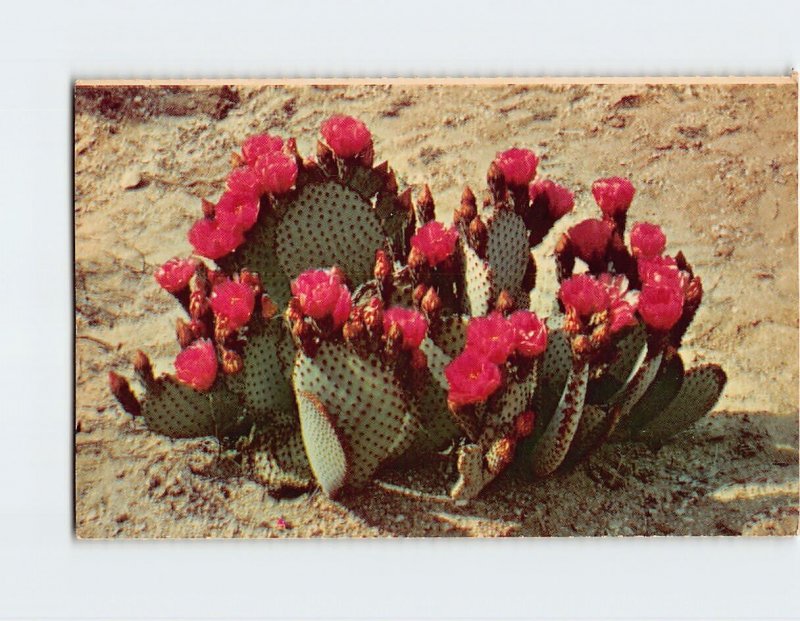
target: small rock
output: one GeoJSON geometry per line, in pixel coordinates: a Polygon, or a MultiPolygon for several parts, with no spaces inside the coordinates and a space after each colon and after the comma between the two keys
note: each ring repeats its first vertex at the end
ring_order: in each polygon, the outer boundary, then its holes
{"type": "Polygon", "coordinates": [[[129,514],[125,513],[120,513],[115,517],[115,521],[118,523],[122,523],[128,520],[129,520],[129,514]]]}
{"type": "Polygon", "coordinates": [[[122,176],[120,180],[120,187],[125,190],[137,188],[143,186],[143,181],[141,173],[135,169],[128,169],[122,176]]]}

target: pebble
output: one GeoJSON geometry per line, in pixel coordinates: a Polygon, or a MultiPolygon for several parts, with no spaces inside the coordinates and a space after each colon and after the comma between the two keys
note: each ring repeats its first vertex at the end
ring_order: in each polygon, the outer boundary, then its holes
{"type": "Polygon", "coordinates": [[[395,521],[399,523],[399,522],[403,522],[406,520],[406,516],[402,514],[399,514],[395,516],[395,521]]]}
{"type": "Polygon", "coordinates": [[[124,172],[120,180],[120,187],[123,189],[134,189],[142,185],[142,177],[140,172],[135,169],[129,169],[124,172]]]}

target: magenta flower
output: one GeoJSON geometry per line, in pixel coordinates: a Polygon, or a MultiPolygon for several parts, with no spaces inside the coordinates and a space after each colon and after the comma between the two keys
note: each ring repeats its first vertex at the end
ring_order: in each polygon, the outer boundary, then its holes
{"type": "Polygon", "coordinates": [[[634,257],[649,258],[657,257],[664,251],[666,243],[666,237],[661,228],[657,225],[646,222],[637,222],[632,228],[630,236],[630,241],[634,257]]]}
{"type": "Polygon", "coordinates": [[[431,267],[435,266],[448,258],[453,254],[458,237],[458,233],[455,227],[447,228],[440,222],[432,220],[420,228],[411,238],[411,246],[421,252],[431,267]]]}
{"type": "Polygon", "coordinates": [[[598,281],[605,287],[609,297],[610,330],[613,335],[626,327],[637,324],[635,315],[638,303],[638,291],[628,291],[628,281],[624,275],[613,276],[607,272],[599,276],[598,281]]]}
{"type": "Polygon", "coordinates": [[[222,195],[215,207],[215,217],[220,227],[230,229],[239,229],[245,232],[254,226],[259,215],[260,201],[257,196],[247,195],[239,195],[229,191],[222,195]]]}
{"type": "Polygon", "coordinates": [[[684,295],[681,288],[673,282],[661,285],[655,284],[645,284],[639,297],[638,311],[646,325],[654,330],[667,331],[675,325],[682,315],[684,300],[684,295]]]}
{"type": "Polygon", "coordinates": [[[557,184],[550,180],[541,180],[533,182],[529,187],[529,197],[532,204],[542,196],[546,201],[547,209],[552,219],[557,220],[573,210],[574,204],[574,195],[570,190],[563,186],[557,184]]]}
{"type": "Polygon", "coordinates": [[[495,162],[502,172],[507,183],[512,186],[526,186],[535,176],[537,167],[540,159],[531,151],[527,149],[512,148],[496,155],[495,162]]]}
{"type": "Polygon", "coordinates": [[[573,309],[579,316],[585,318],[607,309],[610,301],[608,293],[605,287],[587,273],[573,276],[562,282],[558,295],[565,307],[573,309]]]}
{"type": "Polygon", "coordinates": [[[428,322],[422,314],[415,310],[397,306],[388,308],[384,311],[383,320],[383,325],[384,333],[388,333],[392,325],[397,324],[401,329],[403,336],[402,348],[408,350],[412,350],[419,347],[427,332],[428,328],[428,322]]]}
{"type": "Polygon", "coordinates": [[[588,263],[596,262],[603,259],[612,236],[614,227],[610,221],[595,219],[587,219],[570,228],[567,233],[575,248],[577,256],[588,263]]]}
{"type": "Polygon", "coordinates": [[[477,352],[495,364],[504,364],[517,345],[517,329],[500,313],[496,311],[485,317],[472,318],[467,327],[466,348],[477,352]]]}
{"type": "Polygon", "coordinates": [[[226,318],[230,330],[236,330],[248,323],[254,309],[255,301],[255,293],[251,286],[241,282],[237,282],[226,279],[214,285],[210,298],[211,308],[217,315],[226,318]]]}
{"type": "Polygon", "coordinates": [[[198,261],[192,258],[181,259],[177,258],[172,258],[157,269],[154,275],[159,285],[167,291],[172,293],[176,293],[187,287],[191,278],[197,267],[198,261]]]}
{"type": "Polygon", "coordinates": [[[273,151],[260,156],[254,165],[254,169],[260,181],[260,186],[263,191],[275,195],[285,193],[291,189],[297,179],[298,169],[295,158],[289,156],[279,151],[273,151]]]}
{"type": "Polygon", "coordinates": [[[334,327],[340,327],[346,320],[349,315],[352,303],[350,293],[337,274],[328,270],[309,270],[299,275],[291,284],[291,291],[298,301],[303,314],[319,320],[331,315],[334,322],[334,327]]]}
{"type": "Polygon", "coordinates": [[[498,366],[476,351],[468,349],[464,351],[445,367],[445,376],[449,385],[448,400],[452,405],[459,406],[484,402],[495,392],[502,382],[501,374],[498,366]]]}
{"type": "Polygon", "coordinates": [[[678,283],[683,284],[684,278],[674,258],[667,256],[663,257],[658,256],[650,258],[640,258],[637,262],[637,268],[639,276],[643,284],[660,285],[670,283],[678,283]]]}
{"type": "Polygon", "coordinates": [[[176,371],[176,376],[179,381],[197,390],[204,391],[209,389],[213,384],[216,378],[218,367],[218,363],[213,343],[208,339],[200,339],[181,351],[176,357],[174,364],[176,371]]]}
{"type": "Polygon", "coordinates": [[[322,124],[321,133],[325,141],[337,156],[341,158],[349,158],[359,154],[368,148],[372,142],[372,135],[364,123],[354,117],[337,115],[331,117],[322,124]]]}
{"type": "Polygon", "coordinates": [[[221,226],[216,219],[202,218],[195,223],[188,233],[188,239],[197,254],[215,260],[232,252],[245,241],[242,230],[237,228],[231,229],[221,226]]]}
{"type": "Polygon", "coordinates": [[[253,166],[258,158],[268,153],[281,151],[283,147],[283,139],[278,136],[273,136],[267,133],[249,136],[244,142],[242,146],[242,158],[248,165],[253,166]]]}
{"type": "Polygon", "coordinates": [[[516,332],[516,351],[522,355],[528,357],[534,357],[540,355],[545,351],[547,344],[547,330],[544,322],[540,320],[536,314],[532,312],[524,310],[520,310],[513,313],[509,316],[508,320],[514,328],[516,332]]]}
{"type": "Polygon", "coordinates": [[[607,216],[612,218],[619,215],[625,214],[630,206],[636,190],[628,179],[620,177],[612,177],[597,180],[592,184],[592,192],[595,199],[602,212],[607,216]]]}
{"type": "Polygon", "coordinates": [[[251,166],[240,166],[230,172],[227,179],[227,188],[235,195],[257,198],[263,193],[261,176],[251,166]]]}

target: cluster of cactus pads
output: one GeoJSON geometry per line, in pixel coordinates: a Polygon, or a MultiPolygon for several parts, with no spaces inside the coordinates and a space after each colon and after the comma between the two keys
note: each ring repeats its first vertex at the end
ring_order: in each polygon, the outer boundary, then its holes
{"type": "Polygon", "coordinates": [[[703,297],[701,282],[681,253],[664,257],[666,237],[656,224],[636,223],[625,242],[626,215],[635,191],[626,178],[599,179],[591,186],[602,216],[575,224],[558,240],[555,251],[560,288],[552,316],[543,321],[529,310],[537,269],[530,249],[544,241],[556,221],[574,208],[571,191],[537,175],[538,159],[530,150],[514,148],[499,154],[489,167],[485,195],[479,199],[466,187],[450,227],[435,220],[434,202],[427,185],[414,198],[410,189],[400,192],[394,172],[385,162],[374,167],[372,135],[362,121],[338,115],[324,122],[314,157],[301,158],[294,140],[263,134],[248,138],[233,159],[225,191],[216,203],[202,201],[203,215],[188,233],[194,256],[167,261],[154,276],[183,305],[187,315],[176,324],[181,349],[175,361],[175,374],[155,375],[147,356],[139,351],[133,364],[145,393],[137,398],[126,379],[111,372],[111,389],[126,411],[143,419],[151,430],[175,438],[215,436],[248,474],[273,490],[320,488],[329,495],[367,483],[384,464],[394,461],[410,467],[429,456],[453,460],[457,473],[450,492],[454,498],[472,498],[514,461],[534,477],[545,477],[584,458],[606,440],[639,440],[657,446],[705,415],[718,399],[726,378],[719,366],[705,365],[685,371],[677,348],[703,297]],[[575,275],[576,258],[587,271],[575,275]]]}

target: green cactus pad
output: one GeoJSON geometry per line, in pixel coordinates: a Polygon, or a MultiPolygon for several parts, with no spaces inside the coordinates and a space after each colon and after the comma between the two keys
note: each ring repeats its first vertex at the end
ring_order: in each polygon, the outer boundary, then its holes
{"type": "Polygon", "coordinates": [[[647,390],[657,374],[661,364],[663,353],[659,352],[654,358],[645,358],[629,383],[613,398],[609,405],[614,416],[610,426],[610,433],[614,432],[617,438],[621,432],[616,433],[617,428],[624,430],[627,426],[631,411],[647,390]]]}
{"type": "Polygon", "coordinates": [[[647,338],[646,331],[641,324],[637,324],[616,343],[617,354],[614,360],[608,367],[607,371],[601,378],[590,381],[587,391],[586,403],[600,405],[611,402],[625,387],[632,378],[644,359],[647,351],[647,338]]]}
{"type": "Polygon", "coordinates": [[[627,420],[619,429],[618,436],[624,438],[635,437],[640,429],[646,425],[667,408],[680,391],[684,377],[684,366],[681,358],[676,352],[673,356],[663,357],[657,373],[647,390],[631,410],[627,420]]]}
{"type": "Polygon", "coordinates": [[[606,408],[595,405],[585,404],[581,416],[579,424],[567,455],[564,461],[564,466],[569,466],[586,457],[588,453],[602,442],[607,436],[610,426],[610,415],[606,408]]]}
{"type": "Polygon", "coordinates": [[[567,454],[579,424],[584,404],[589,370],[588,363],[573,362],[569,376],[555,413],[541,436],[534,446],[532,458],[533,474],[537,477],[543,477],[553,473],[560,466],[567,454]]]}
{"type": "Polygon", "coordinates": [[[435,343],[448,357],[453,358],[463,351],[466,341],[466,331],[469,318],[459,315],[446,315],[441,318],[440,327],[432,337],[435,343]]]}
{"type": "Polygon", "coordinates": [[[198,391],[179,382],[173,377],[165,375],[156,380],[156,384],[149,390],[143,402],[143,415],[149,429],[173,438],[183,438],[209,436],[214,435],[217,429],[210,393],[198,391]]]}
{"type": "Polygon", "coordinates": [[[315,478],[323,491],[330,496],[334,496],[346,483],[348,476],[348,460],[344,437],[337,430],[335,420],[323,403],[314,394],[298,391],[296,396],[301,426],[303,442],[310,466],[315,478]]]}
{"type": "Polygon", "coordinates": [[[402,207],[399,203],[395,194],[381,191],[377,195],[375,203],[375,213],[381,225],[382,229],[390,240],[396,257],[406,257],[409,251],[406,236],[406,230],[414,224],[413,212],[402,207]]]}
{"type": "Polygon", "coordinates": [[[243,355],[244,366],[242,371],[226,378],[231,390],[242,395],[248,412],[257,423],[266,417],[273,422],[289,424],[295,420],[294,411],[294,397],[291,385],[286,379],[290,372],[286,366],[284,357],[291,350],[293,363],[294,347],[281,317],[277,316],[267,322],[251,326],[247,334],[247,340],[243,355]],[[285,349],[284,356],[281,356],[281,349],[285,349]]]}
{"type": "Polygon", "coordinates": [[[518,308],[528,308],[527,292],[523,291],[521,286],[526,269],[530,259],[530,252],[528,240],[528,232],[521,217],[509,209],[500,209],[493,212],[486,220],[487,232],[487,260],[494,277],[494,290],[497,295],[505,289],[516,299],[518,308]]]}
{"type": "Polygon", "coordinates": [[[541,435],[554,414],[560,400],[572,367],[572,352],[568,337],[563,330],[551,328],[556,321],[548,320],[548,341],[547,348],[539,364],[538,383],[534,401],[537,416],[535,425],[534,438],[541,435]]]}
{"type": "Polygon", "coordinates": [[[313,482],[313,476],[305,450],[302,436],[298,428],[283,427],[274,429],[260,441],[254,449],[245,452],[245,464],[251,478],[267,487],[270,491],[277,492],[287,488],[300,490],[309,488],[313,482]]]}
{"type": "Polygon", "coordinates": [[[464,272],[464,303],[466,313],[471,316],[482,316],[488,313],[491,302],[499,291],[495,289],[493,282],[494,276],[488,263],[479,257],[473,248],[462,239],[459,245],[461,249],[464,272]]]}
{"type": "MultiPolygon", "coordinates": [[[[312,396],[324,409],[327,420],[346,447],[347,467],[347,483],[360,486],[369,479],[381,464],[409,447],[420,427],[408,404],[409,400],[392,372],[383,367],[376,355],[363,359],[343,344],[326,342],[312,359],[298,352],[294,373],[295,390],[312,396]]],[[[316,449],[306,444],[312,468],[317,472],[315,461],[316,449]]],[[[327,487],[326,492],[334,493],[338,488],[332,484],[327,487]]],[[[346,482],[338,476],[327,480],[346,482]]],[[[304,441],[307,435],[304,429],[304,441]]]]}
{"type": "Polygon", "coordinates": [[[372,278],[376,250],[385,247],[386,237],[370,202],[348,187],[333,179],[319,183],[309,184],[301,188],[297,196],[287,203],[276,232],[276,248],[278,257],[286,275],[292,280],[308,269],[339,266],[354,284],[360,284],[372,278]]]}
{"type": "Polygon", "coordinates": [[[358,193],[363,198],[369,201],[384,187],[385,175],[374,168],[367,167],[357,164],[347,167],[342,178],[343,182],[350,188],[358,193]]]}
{"type": "Polygon", "coordinates": [[[450,494],[453,499],[470,499],[476,497],[494,477],[484,466],[484,453],[479,445],[473,444],[468,444],[459,448],[457,462],[457,469],[459,473],[459,478],[451,490],[450,494]]]}
{"type": "Polygon", "coordinates": [[[265,291],[279,308],[285,306],[291,296],[289,285],[289,280],[279,261],[276,240],[276,233],[278,222],[276,215],[267,209],[263,209],[258,222],[246,235],[246,241],[233,253],[216,261],[220,268],[231,274],[245,268],[255,272],[260,276],[265,291]]]}
{"type": "Polygon", "coordinates": [[[638,432],[637,438],[649,443],[658,445],[687,428],[707,414],[716,403],[727,381],[726,373],[717,365],[710,364],[693,368],[686,373],[680,389],[677,395],[667,407],[638,432]]]}
{"type": "Polygon", "coordinates": [[[486,422],[487,429],[482,436],[480,444],[485,448],[495,439],[512,431],[516,417],[521,413],[529,409],[532,403],[537,384],[538,373],[535,367],[522,382],[510,381],[493,411],[487,413],[486,422]]]}

